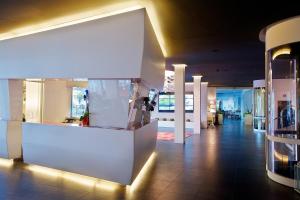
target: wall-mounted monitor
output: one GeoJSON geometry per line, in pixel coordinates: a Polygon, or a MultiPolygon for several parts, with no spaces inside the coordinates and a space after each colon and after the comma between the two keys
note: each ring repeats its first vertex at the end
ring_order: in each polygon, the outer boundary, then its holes
{"type": "MultiPolygon", "coordinates": [[[[159,112],[174,112],[175,108],[175,97],[174,93],[160,93],[159,95],[159,99],[158,108],[159,112]]],[[[188,112],[193,112],[194,105],[192,104],[194,103],[193,94],[185,94],[185,111],[188,112]]]]}

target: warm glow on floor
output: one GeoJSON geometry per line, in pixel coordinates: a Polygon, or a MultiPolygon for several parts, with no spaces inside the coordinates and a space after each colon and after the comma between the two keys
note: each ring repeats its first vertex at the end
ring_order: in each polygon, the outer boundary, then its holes
{"type": "Polygon", "coordinates": [[[78,184],[83,185],[90,187],[95,187],[101,189],[110,191],[114,191],[120,187],[121,185],[117,183],[112,182],[99,179],[91,177],[81,175],[63,171],[44,167],[35,165],[30,165],[26,168],[34,173],[37,173],[48,176],[54,177],[61,178],[65,180],[73,182],[78,184]]]}
{"type": "Polygon", "coordinates": [[[142,182],[147,173],[154,163],[155,159],[157,155],[156,152],[153,152],[137,176],[132,184],[127,186],[127,191],[131,192],[135,191],[142,182]]]}
{"type": "Polygon", "coordinates": [[[15,162],[11,159],[6,159],[0,158],[0,167],[12,167],[14,163],[15,162]]]}
{"type": "MultiPolygon", "coordinates": [[[[172,132],[158,132],[157,135],[157,140],[170,141],[175,139],[175,134],[172,132]]],[[[192,133],[188,132],[186,132],[185,135],[186,138],[190,137],[191,135],[192,137],[192,133]]]]}
{"type": "Polygon", "coordinates": [[[103,6],[99,8],[95,8],[91,10],[78,13],[71,15],[66,16],[44,21],[44,22],[36,24],[30,24],[26,26],[19,28],[0,34],[0,40],[5,40],[9,39],[37,33],[59,28],[81,23],[98,19],[128,12],[144,8],[146,9],[155,33],[163,53],[166,58],[167,54],[166,47],[163,37],[156,11],[151,0],[128,0],[130,1],[125,1],[107,6],[103,6]]]}

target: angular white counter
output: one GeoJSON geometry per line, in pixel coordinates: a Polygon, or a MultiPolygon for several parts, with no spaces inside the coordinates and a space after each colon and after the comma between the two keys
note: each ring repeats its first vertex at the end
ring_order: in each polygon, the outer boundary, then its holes
{"type": "Polygon", "coordinates": [[[156,147],[157,127],[157,120],[136,130],[118,130],[99,128],[56,125],[50,125],[31,123],[22,123],[23,135],[23,154],[24,162],[30,164],[34,164],[80,174],[106,180],[120,183],[124,185],[130,185],[134,180],[149,157],[156,147]]]}

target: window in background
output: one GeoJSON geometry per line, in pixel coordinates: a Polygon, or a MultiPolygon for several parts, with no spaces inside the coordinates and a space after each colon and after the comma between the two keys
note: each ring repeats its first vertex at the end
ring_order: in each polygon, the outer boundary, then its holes
{"type": "Polygon", "coordinates": [[[234,111],[237,106],[236,104],[235,106],[235,101],[234,97],[230,97],[228,98],[223,100],[223,107],[222,109],[226,111],[234,111]]]}
{"type": "Polygon", "coordinates": [[[86,90],[85,88],[73,87],[72,90],[72,100],[71,113],[71,117],[78,118],[80,118],[84,114],[86,107],[86,103],[84,99],[85,91],[86,90]]]}

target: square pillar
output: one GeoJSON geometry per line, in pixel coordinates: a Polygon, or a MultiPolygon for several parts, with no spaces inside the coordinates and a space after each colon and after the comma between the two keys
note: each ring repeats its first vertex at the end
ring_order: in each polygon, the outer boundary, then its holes
{"type": "Polygon", "coordinates": [[[184,64],[174,64],[175,72],[175,139],[174,143],[185,143],[185,69],[186,65],[184,64]]]}
{"type": "Polygon", "coordinates": [[[11,80],[5,79],[7,80],[0,80],[0,157],[3,158],[13,159],[22,157],[21,156],[22,130],[21,126],[23,114],[22,115],[23,105],[23,80],[11,80]]]}
{"type": "Polygon", "coordinates": [[[201,121],[201,128],[207,128],[207,120],[208,104],[208,83],[206,82],[202,82],[201,85],[201,119],[200,117],[201,121]]]}
{"type": "Polygon", "coordinates": [[[193,92],[194,90],[194,113],[193,118],[194,118],[193,122],[194,126],[194,134],[200,134],[201,130],[201,80],[202,76],[200,75],[196,75],[198,76],[193,76],[194,82],[194,87],[193,92]]]}

